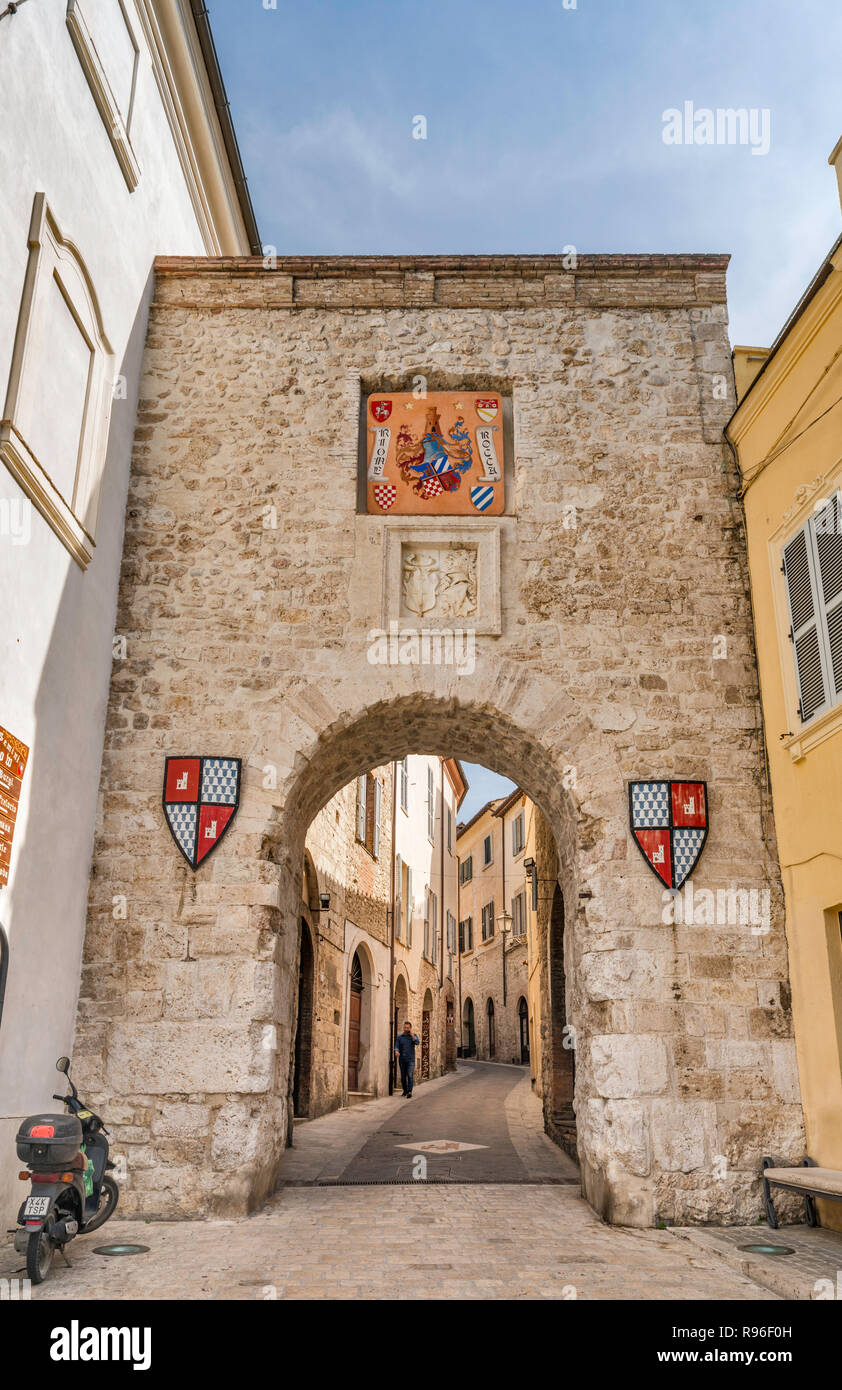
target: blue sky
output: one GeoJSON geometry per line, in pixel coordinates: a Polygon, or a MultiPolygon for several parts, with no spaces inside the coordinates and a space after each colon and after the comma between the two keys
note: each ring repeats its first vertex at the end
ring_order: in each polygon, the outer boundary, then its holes
{"type": "Polygon", "coordinates": [[[459,811],[458,819],[465,824],[490,800],[513,790],[515,785],[512,781],[480,765],[463,762],[462,767],[469,784],[469,789],[459,811]]]}
{"type": "Polygon", "coordinates": [[[825,160],[842,132],[842,4],[835,0],[580,0],[569,10],[561,0],[425,0],[276,0],[210,0],[209,11],[261,233],[282,254],[553,252],[572,244],[580,252],[730,252],[729,291],[732,342],[769,344],[842,227],[834,176],[825,160]],[[663,112],[687,101],[699,108],[753,108],[770,111],[770,153],[755,156],[747,146],[665,145],[663,112]],[[427,119],[427,139],[412,139],[413,117],[427,119]]]}

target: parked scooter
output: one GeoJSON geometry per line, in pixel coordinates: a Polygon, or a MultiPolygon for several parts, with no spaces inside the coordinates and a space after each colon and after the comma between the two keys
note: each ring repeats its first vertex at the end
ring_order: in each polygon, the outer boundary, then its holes
{"type": "Polygon", "coordinates": [[[56,1246],[62,1249],[76,1235],[91,1232],[102,1226],[115,1210],[119,1196],[118,1185],[108,1171],[116,1166],[109,1160],[108,1132],[99,1116],[85,1108],[70,1077],[70,1060],[63,1056],[57,1060],[56,1069],[66,1075],[71,1093],[65,1096],[53,1095],[53,1099],[64,1102],[66,1114],[38,1114],[25,1119],[17,1133],[17,1155],[30,1169],[19,1174],[20,1179],[32,1182],[31,1194],[21,1203],[14,1243],[15,1250],[26,1255],[27,1275],[34,1285],[42,1283],[48,1275],[56,1246]]]}

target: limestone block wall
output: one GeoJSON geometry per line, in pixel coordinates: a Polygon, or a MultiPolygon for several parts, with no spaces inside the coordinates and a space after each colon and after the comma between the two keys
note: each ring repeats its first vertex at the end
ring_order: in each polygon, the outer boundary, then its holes
{"type": "MultiPolygon", "coordinates": [[[[317,809],[359,771],[414,751],[440,752],[493,766],[522,786],[546,816],[558,849],[564,905],[568,1012],[577,1030],[576,1115],[584,1194],[611,1221],[750,1220],[760,1212],[758,1170],[763,1151],[798,1159],[803,1145],[773,831],[766,789],[742,537],[721,427],[733,406],[722,256],[582,257],[571,271],[557,257],[294,259],[266,271],[258,261],[159,261],[130,483],[117,629],[128,641],[111,686],[75,1055],[79,1085],[113,1119],[130,1164],[125,1206],[151,1215],[251,1209],[271,1190],[286,1137],[304,833],[317,809]],[[390,518],[356,514],[360,393],[411,386],[420,372],[431,389],[492,389],[512,399],[513,483],[499,532],[500,631],[477,636],[475,669],[369,663],[369,635],[387,609],[385,547],[390,518]],[[664,922],[662,889],[629,837],[626,781],[654,776],[707,780],[711,833],[694,877],[697,887],[768,892],[770,929],[664,922]],[[245,758],[244,802],[222,846],[195,875],[174,850],[160,808],[164,755],[196,748],[245,758]],[[125,894],[127,918],[113,919],[113,897],[125,894]]],[[[448,521],[455,537],[470,535],[471,519],[448,521]]]]}

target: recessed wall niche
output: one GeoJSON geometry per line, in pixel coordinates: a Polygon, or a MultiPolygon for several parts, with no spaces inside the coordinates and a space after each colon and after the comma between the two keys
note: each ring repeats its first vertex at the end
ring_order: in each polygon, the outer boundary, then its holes
{"type": "Polygon", "coordinates": [[[90,276],[75,246],[63,235],[43,193],[35,195],[28,239],[29,252],[3,415],[0,421],[0,457],[83,569],[93,554],[97,515],[110,418],[114,360],[90,276]]]}

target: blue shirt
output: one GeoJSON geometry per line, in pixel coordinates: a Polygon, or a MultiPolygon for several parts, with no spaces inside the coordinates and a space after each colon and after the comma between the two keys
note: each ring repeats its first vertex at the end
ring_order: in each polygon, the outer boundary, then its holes
{"type": "Polygon", "coordinates": [[[409,1034],[404,1032],[398,1035],[395,1046],[398,1053],[401,1058],[408,1061],[414,1061],[415,1053],[415,1047],[419,1045],[419,1039],[417,1034],[409,1034]]]}

